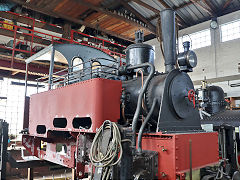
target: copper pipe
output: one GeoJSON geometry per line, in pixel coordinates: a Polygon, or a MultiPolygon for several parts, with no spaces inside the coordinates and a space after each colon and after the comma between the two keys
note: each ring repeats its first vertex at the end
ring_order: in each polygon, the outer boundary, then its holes
{"type": "MultiPolygon", "coordinates": [[[[142,88],[143,87],[144,79],[144,75],[142,70],[140,68],[136,73],[136,77],[138,77],[138,72],[142,73],[141,74],[141,78],[142,82],[141,80],[142,84],[142,88]]],[[[146,110],[145,103],[144,105],[145,94],[144,97],[142,100],[142,107],[145,111],[146,110]]]]}

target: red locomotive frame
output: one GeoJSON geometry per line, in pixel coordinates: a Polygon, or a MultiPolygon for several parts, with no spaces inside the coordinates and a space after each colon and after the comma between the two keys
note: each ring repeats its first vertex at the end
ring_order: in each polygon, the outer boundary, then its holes
{"type": "Polygon", "coordinates": [[[48,136],[47,131],[52,131],[56,130],[59,131],[82,132],[96,132],[96,129],[99,128],[106,119],[116,122],[120,117],[120,113],[119,109],[120,105],[121,87],[121,81],[114,81],[105,79],[95,78],[97,79],[92,79],[73,84],[48,91],[37,94],[31,96],[30,101],[29,124],[29,135],[32,136],[44,137],[47,138],[48,136]],[[73,124],[74,118],[79,118],[77,119],[81,125],[81,118],[91,118],[91,125],[89,129],[79,129],[79,127],[75,128],[73,124]],[[60,128],[57,124],[62,124],[57,122],[55,126],[53,121],[62,118],[66,118],[67,122],[64,127],[62,125],[60,128]],[[46,126],[46,133],[41,134],[37,132],[37,125],[46,126]]]}
{"type": "MultiPolygon", "coordinates": [[[[23,136],[23,145],[31,154],[45,160],[49,161],[71,168],[76,168],[78,177],[83,177],[85,172],[89,172],[89,165],[78,161],[75,156],[77,149],[76,144],[79,144],[81,135],[88,134],[91,138],[106,119],[116,122],[120,117],[120,100],[122,88],[121,81],[96,78],[37,94],[31,96],[30,103],[29,134],[23,136]],[[83,129],[73,128],[73,119],[76,117],[90,117],[92,126],[88,129],[84,128],[83,129]],[[60,128],[54,126],[54,118],[66,118],[67,122],[66,126],[60,128]],[[62,154],[56,151],[58,142],[66,145],[66,154],[62,154]],[[56,132],[69,132],[72,138],[66,139],[53,133],[56,132]],[[46,128],[45,132],[38,132],[37,127],[40,125],[46,128]],[[45,149],[42,148],[42,142],[46,145],[45,149]]],[[[192,169],[196,169],[218,163],[218,133],[208,133],[201,132],[197,133],[192,133],[164,134],[160,133],[143,135],[143,150],[150,150],[158,152],[158,179],[175,179],[178,178],[185,179],[185,173],[190,170],[190,159],[192,163],[192,169]],[[189,149],[189,139],[193,143],[189,149]],[[190,151],[193,153],[190,158],[190,151]]]]}

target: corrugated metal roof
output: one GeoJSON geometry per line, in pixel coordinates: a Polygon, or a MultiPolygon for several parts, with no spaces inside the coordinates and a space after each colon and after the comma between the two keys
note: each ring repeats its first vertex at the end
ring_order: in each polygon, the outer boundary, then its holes
{"type": "MultiPolygon", "coordinates": [[[[191,0],[138,0],[160,11],[166,8],[166,4],[171,8],[176,10],[176,14],[183,20],[184,24],[185,25],[179,28],[183,28],[191,26],[202,22],[210,19],[214,17],[220,16],[233,11],[238,10],[240,9],[240,0],[232,0],[229,4],[224,10],[222,9],[227,1],[228,0],[216,0],[206,1],[209,3],[207,4],[202,0],[193,0],[198,2],[193,3],[191,0]],[[187,6],[183,6],[184,4],[188,4],[187,6]],[[162,3],[160,3],[164,1],[165,5],[162,3]],[[178,8],[182,6],[184,7],[180,8],[178,8]],[[207,5],[210,4],[210,6],[207,5]]],[[[132,1],[129,1],[129,5],[133,6],[132,7],[146,18],[150,18],[157,14],[152,11],[153,10],[148,9],[137,3],[132,1]]],[[[152,25],[156,25],[157,21],[158,20],[152,19],[151,20],[152,25]]]]}
{"type": "Polygon", "coordinates": [[[129,5],[135,9],[142,15],[146,18],[148,18],[154,15],[155,15],[155,13],[140,5],[134,2],[130,2],[129,5]]]}
{"type": "Polygon", "coordinates": [[[28,4],[24,0],[17,0],[26,7],[35,7],[43,12],[50,15],[53,13],[55,17],[61,17],[70,21],[88,26],[88,27],[93,28],[114,36],[124,38],[130,40],[134,38],[134,31],[137,29],[145,29],[145,35],[156,33],[157,19],[159,17],[158,13],[162,10],[167,8],[171,8],[176,11],[177,18],[180,25],[180,29],[186,28],[211,19],[211,18],[220,16],[240,9],[240,0],[167,0],[122,0],[118,1],[114,0],[78,0],[80,1],[72,0],[51,0],[51,2],[43,0],[31,0],[28,4]]]}

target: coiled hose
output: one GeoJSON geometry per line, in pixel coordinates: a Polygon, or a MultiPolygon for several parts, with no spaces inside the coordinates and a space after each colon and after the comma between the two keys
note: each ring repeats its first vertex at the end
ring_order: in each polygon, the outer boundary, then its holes
{"type": "Polygon", "coordinates": [[[121,160],[122,156],[122,144],[121,135],[118,127],[115,123],[108,120],[106,120],[101,127],[100,127],[95,136],[90,150],[90,160],[92,164],[92,171],[91,175],[93,172],[93,166],[94,166],[98,168],[102,168],[103,176],[102,174],[102,179],[105,180],[109,179],[110,175],[110,167],[115,165],[121,160]],[[101,152],[102,141],[104,137],[103,138],[104,132],[107,130],[111,131],[111,137],[106,153],[101,152]]]}

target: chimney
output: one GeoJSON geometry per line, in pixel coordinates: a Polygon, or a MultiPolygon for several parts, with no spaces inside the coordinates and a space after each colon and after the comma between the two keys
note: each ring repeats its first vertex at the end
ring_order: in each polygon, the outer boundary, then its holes
{"type": "Polygon", "coordinates": [[[176,64],[176,43],[175,24],[175,12],[171,9],[166,9],[160,12],[161,18],[161,28],[162,34],[163,46],[165,61],[165,72],[167,73],[174,69],[176,64]]]}

